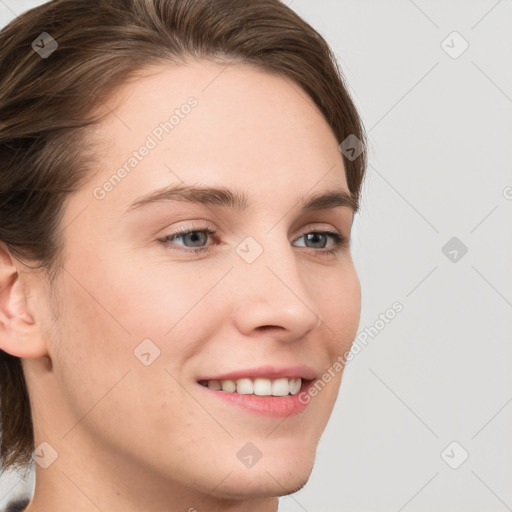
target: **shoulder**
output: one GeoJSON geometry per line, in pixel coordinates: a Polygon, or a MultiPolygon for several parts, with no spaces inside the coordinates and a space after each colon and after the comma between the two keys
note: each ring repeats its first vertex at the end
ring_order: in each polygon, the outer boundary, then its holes
{"type": "Polygon", "coordinates": [[[1,512],[21,512],[26,508],[30,501],[30,498],[26,497],[24,498],[20,498],[10,502],[6,507],[4,510],[0,511],[1,512]]]}

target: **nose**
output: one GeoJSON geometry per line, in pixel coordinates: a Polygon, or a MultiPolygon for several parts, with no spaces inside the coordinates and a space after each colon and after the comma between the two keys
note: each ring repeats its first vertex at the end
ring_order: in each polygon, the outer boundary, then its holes
{"type": "Polygon", "coordinates": [[[310,276],[304,277],[304,267],[298,265],[296,250],[287,240],[277,243],[275,237],[263,247],[261,255],[250,264],[241,257],[231,275],[233,290],[233,319],[239,331],[247,336],[254,335],[255,330],[265,331],[268,336],[271,332],[272,338],[284,341],[298,339],[315,329],[322,322],[320,310],[314,301],[309,286],[313,286],[314,280],[310,276]]]}

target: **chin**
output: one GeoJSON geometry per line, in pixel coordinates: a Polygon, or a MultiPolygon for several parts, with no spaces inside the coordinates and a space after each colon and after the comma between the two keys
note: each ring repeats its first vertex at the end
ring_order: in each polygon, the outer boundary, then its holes
{"type": "Polygon", "coordinates": [[[311,471],[289,472],[287,474],[273,473],[271,472],[263,474],[262,473],[249,475],[237,474],[232,473],[223,486],[211,494],[211,495],[221,499],[242,500],[250,500],[285,496],[297,492],[305,486],[311,476],[311,471]]]}
{"type": "Polygon", "coordinates": [[[303,453],[288,457],[285,453],[278,453],[264,461],[265,456],[251,468],[237,467],[226,470],[226,475],[232,470],[231,474],[213,495],[219,498],[232,499],[254,499],[285,496],[297,492],[305,486],[311,475],[314,464],[314,456],[310,457],[303,453]]]}

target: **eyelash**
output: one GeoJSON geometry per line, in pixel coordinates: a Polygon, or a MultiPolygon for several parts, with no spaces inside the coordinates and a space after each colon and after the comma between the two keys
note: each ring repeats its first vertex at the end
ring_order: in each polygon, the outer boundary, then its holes
{"type": "MultiPolygon", "coordinates": [[[[318,253],[322,256],[332,256],[349,247],[348,240],[342,235],[337,232],[328,230],[322,231],[308,231],[302,234],[299,238],[301,238],[309,234],[321,234],[331,236],[334,240],[334,246],[330,249],[309,249],[316,253],[318,253]]],[[[206,226],[200,228],[189,226],[182,226],[174,232],[158,240],[160,242],[167,248],[172,245],[171,239],[193,233],[205,233],[209,235],[214,235],[218,232],[206,226]]],[[[210,251],[209,246],[198,248],[174,249],[182,252],[198,254],[210,251]]]]}

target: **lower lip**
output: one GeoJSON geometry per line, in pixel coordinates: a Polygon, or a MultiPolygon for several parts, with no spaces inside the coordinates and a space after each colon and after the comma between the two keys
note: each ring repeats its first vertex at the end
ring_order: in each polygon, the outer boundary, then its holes
{"type": "Polygon", "coordinates": [[[309,404],[310,397],[309,394],[303,404],[299,399],[299,396],[304,396],[303,393],[308,391],[309,388],[314,384],[314,380],[310,381],[303,381],[300,389],[298,393],[294,395],[280,396],[260,396],[252,394],[242,394],[213,390],[200,384],[197,385],[210,395],[245,410],[259,415],[282,418],[298,414],[304,410],[309,404]]]}

